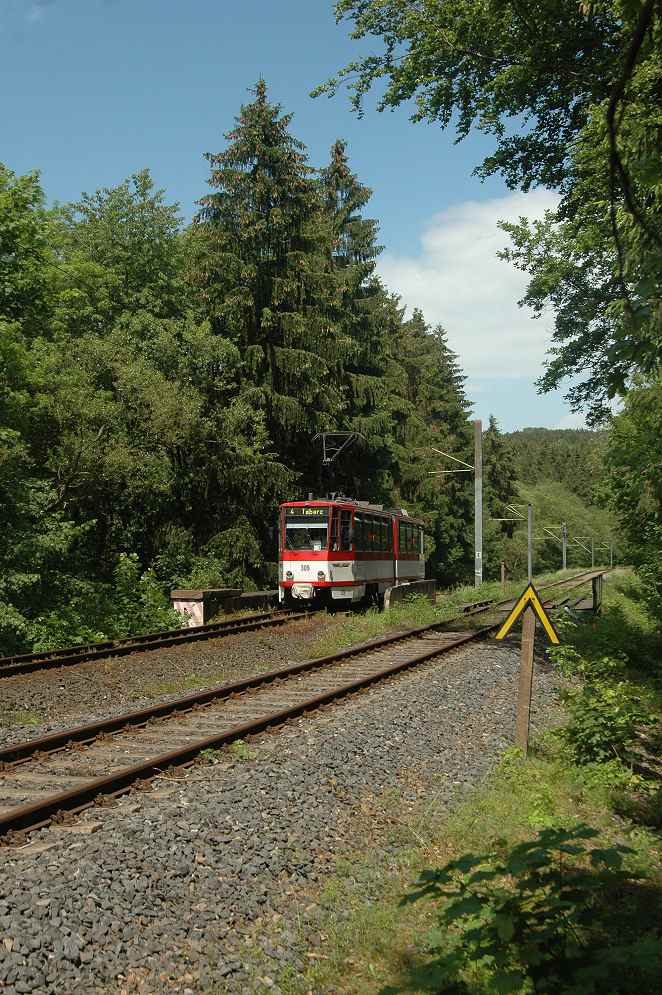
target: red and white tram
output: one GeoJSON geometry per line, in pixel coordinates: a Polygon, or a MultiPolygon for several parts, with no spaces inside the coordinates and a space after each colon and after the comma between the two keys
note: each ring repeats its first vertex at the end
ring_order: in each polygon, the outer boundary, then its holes
{"type": "Polygon", "coordinates": [[[287,603],[331,600],[341,602],[380,601],[389,586],[425,578],[425,566],[422,523],[411,519],[404,510],[385,510],[380,506],[344,498],[333,500],[288,501],[280,506],[279,533],[279,601],[287,603]]]}

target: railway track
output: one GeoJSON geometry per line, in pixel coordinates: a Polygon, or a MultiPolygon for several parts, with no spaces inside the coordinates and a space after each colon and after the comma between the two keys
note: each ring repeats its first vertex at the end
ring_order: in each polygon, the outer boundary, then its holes
{"type": "Polygon", "coordinates": [[[240,618],[207,624],[186,629],[176,629],[116,640],[77,646],[60,649],[0,658],[0,678],[13,676],[55,667],[63,667],[94,660],[127,655],[137,652],[153,650],[250,631],[277,626],[308,617],[311,611],[279,610],[259,613],[240,618]]]}
{"type": "MultiPolygon", "coordinates": [[[[134,711],[8,746],[0,750],[0,837],[10,842],[25,831],[43,827],[67,814],[79,812],[105,797],[118,796],[137,783],[149,781],[171,767],[189,764],[204,749],[215,749],[250,734],[258,733],[430,660],[471,641],[488,636],[500,623],[496,620],[468,631],[449,630],[447,620],[392,634],[326,657],[265,673],[134,711]]],[[[544,604],[551,608],[571,600],[572,591],[603,571],[597,570],[553,584],[567,594],[554,603],[547,597],[544,604]]],[[[465,614],[507,610],[509,601],[496,606],[474,607],[465,614]]]]}
{"type": "MultiPolygon", "coordinates": [[[[121,656],[178,645],[277,626],[307,617],[311,611],[275,610],[189,628],[169,630],[132,637],[27,654],[0,657],[0,678],[32,673],[36,671],[70,666],[85,662],[121,656]]],[[[498,607],[498,603],[487,601],[464,606],[460,613],[467,615],[476,614],[498,607]]],[[[545,585],[541,585],[544,589],[556,587],[564,581],[558,581],[545,585]]]]}

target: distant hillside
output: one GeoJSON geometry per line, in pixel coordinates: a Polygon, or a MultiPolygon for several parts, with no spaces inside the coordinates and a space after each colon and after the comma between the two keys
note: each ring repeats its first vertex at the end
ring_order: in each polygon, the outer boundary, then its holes
{"type": "Polygon", "coordinates": [[[547,481],[554,481],[562,483],[587,504],[599,503],[603,470],[603,455],[608,433],[585,430],[533,428],[526,428],[520,431],[504,434],[514,453],[517,477],[522,483],[535,485],[547,481]]]}

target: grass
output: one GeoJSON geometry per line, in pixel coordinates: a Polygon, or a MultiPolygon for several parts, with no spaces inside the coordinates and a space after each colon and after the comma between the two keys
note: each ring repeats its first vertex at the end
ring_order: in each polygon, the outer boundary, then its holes
{"type": "Polygon", "coordinates": [[[21,725],[35,727],[41,725],[45,720],[44,716],[37,712],[30,710],[18,710],[14,711],[3,711],[0,715],[0,725],[7,726],[21,725]]]}
{"type": "MultiPolygon", "coordinates": [[[[175,681],[164,682],[137,689],[133,697],[139,699],[196,690],[200,688],[204,688],[227,682],[237,678],[237,674],[229,667],[206,675],[190,674],[175,681]]],[[[262,670],[271,670],[273,665],[258,661],[251,673],[258,673],[262,670]]]]}
{"type": "MultiPolygon", "coordinates": [[[[394,793],[371,801],[371,819],[359,820],[354,838],[364,842],[338,864],[322,890],[312,898],[323,910],[319,928],[326,941],[306,958],[309,966],[299,975],[286,969],[278,982],[285,995],[333,991],[347,995],[373,995],[400,992],[419,993],[444,991],[479,995],[494,990],[486,987],[485,975],[459,976],[457,986],[445,988],[431,981],[423,966],[430,953],[428,935],[437,922],[437,911],[430,901],[400,907],[400,901],[422,869],[441,866],[469,852],[508,848],[534,837],[541,830],[587,824],[598,830],[597,846],[627,845],[633,851],[625,858],[628,874],[644,878],[624,884],[613,906],[605,901],[603,911],[606,946],[633,942],[661,923],[654,918],[662,889],[662,840],[652,821],[641,817],[642,807],[622,805],[622,799],[642,792],[641,779],[620,760],[580,767],[570,763],[553,730],[540,738],[526,761],[514,750],[506,751],[491,779],[460,799],[450,814],[439,808],[433,796],[413,804],[394,793]]],[[[567,630],[566,637],[589,658],[608,652],[627,654],[630,669],[659,694],[660,683],[651,668],[660,658],[660,634],[641,606],[636,582],[622,574],[606,587],[602,619],[567,630]]],[[[652,797],[660,788],[651,774],[643,791],[652,797]]],[[[415,618],[426,618],[430,608],[414,606],[415,618]]]]}
{"type": "MultiPolygon", "coordinates": [[[[499,581],[486,582],[479,588],[464,586],[438,592],[437,603],[433,605],[426,597],[418,595],[396,604],[388,611],[381,612],[375,609],[359,614],[351,614],[333,619],[328,631],[312,644],[310,656],[314,658],[332,654],[355,644],[386,634],[389,630],[401,627],[413,628],[431,623],[449,620],[459,615],[462,606],[480,602],[505,600],[521,594],[525,584],[522,580],[508,581],[503,589],[499,581]]],[[[574,570],[546,575],[536,581],[538,587],[543,588],[550,583],[578,572],[574,570]]]]}
{"type": "Polygon", "coordinates": [[[208,748],[200,751],[199,757],[207,763],[212,764],[216,764],[220,762],[222,756],[221,751],[213,748],[208,748]]]}
{"type": "Polygon", "coordinates": [[[255,759],[256,754],[245,741],[241,739],[237,739],[230,743],[228,747],[229,752],[236,760],[245,761],[255,759]]]}
{"type": "Polygon", "coordinates": [[[225,671],[221,671],[205,676],[194,674],[189,675],[176,681],[164,682],[139,689],[134,696],[137,698],[149,697],[176,693],[189,690],[195,690],[201,687],[221,682],[226,679],[228,675],[225,671]]]}
{"type": "MultiPolygon", "coordinates": [[[[628,858],[630,871],[646,875],[660,888],[660,838],[649,830],[623,820],[616,821],[605,799],[606,787],[591,785],[566,766],[550,747],[539,747],[537,754],[525,762],[513,752],[506,755],[488,784],[472,791],[448,817],[431,805],[415,808],[394,797],[382,801],[382,821],[390,826],[385,839],[371,826],[363,829],[373,835],[372,848],[379,849],[379,836],[397,849],[388,862],[359,851],[337,867],[317,899],[325,914],[320,928],[329,939],[321,951],[324,959],[316,957],[302,975],[279,978],[280,987],[288,995],[334,990],[347,995],[374,995],[390,985],[407,992],[420,993],[441,990],[427,985],[421,965],[427,951],[426,936],[435,924],[434,908],[428,904],[400,907],[400,901],[422,869],[439,866],[470,851],[481,852],[505,840],[508,846],[529,838],[541,829],[556,826],[573,826],[585,821],[599,830],[601,844],[624,843],[634,851],[628,858]]],[[[649,903],[639,913],[650,911],[649,903]]]]}

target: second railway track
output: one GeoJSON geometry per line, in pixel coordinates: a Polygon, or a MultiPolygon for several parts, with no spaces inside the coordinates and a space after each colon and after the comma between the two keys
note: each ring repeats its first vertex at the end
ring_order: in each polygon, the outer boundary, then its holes
{"type": "MultiPolygon", "coordinates": [[[[202,750],[218,748],[234,740],[277,725],[489,634],[499,623],[493,622],[469,631],[448,631],[449,622],[442,621],[407,630],[325,657],[254,676],[141,709],[8,746],[0,751],[0,836],[7,837],[46,825],[62,813],[82,811],[101,797],[120,795],[135,783],[149,781],[168,768],[191,762],[202,750]]],[[[571,591],[584,584],[602,570],[559,581],[553,586],[571,591]]],[[[556,604],[570,600],[568,594],[556,604]]]]}
{"type": "MultiPolygon", "coordinates": [[[[187,629],[176,629],[142,635],[27,654],[0,657],[0,679],[55,668],[61,668],[91,661],[127,656],[135,653],[182,645],[246,632],[275,627],[311,616],[310,610],[300,612],[280,609],[212,623],[187,629]]],[[[466,615],[479,614],[509,602],[480,602],[462,607],[461,613],[466,615]]],[[[546,590],[564,584],[564,580],[542,585],[546,590]]],[[[577,576],[592,576],[595,571],[577,576]]]]}
{"type": "Polygon", "coordinates": [[[270,612],[264,612],[186,629],[170,630],[122,639],[35,653],[0,658],[0,678],[31,673],[40,670],[63,667],[96,660],[129,655],[135,653],[175,646],[282,625],[311,616],[310,610],[300,612],[279,610],[270,612]]]}

